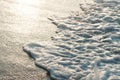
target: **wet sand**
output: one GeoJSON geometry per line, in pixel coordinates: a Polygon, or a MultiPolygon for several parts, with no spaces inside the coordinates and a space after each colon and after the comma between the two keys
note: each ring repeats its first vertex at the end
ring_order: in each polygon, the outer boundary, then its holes
{"type": "Polygon", "coordinates": [[[90,3],[80,4],[81,9],[83,10],[83,14],[74,14],[70,16],[61,18],[59,17],[49,17],[49,18],[57,27],[56,34],[57,35],[52,37],[52,41],[50,42],[41,42],[29,43],[25,45],[23,49],[33,58],[35,59],[35,64],[41,67],[42,67],[47,70],[50,74],[51,78],[55,79],[56,80],[120,80],[120,51],[119,49],[120,47],[120,1],[112,1],[114,0],[109,1],[97,2],[99,0],[96,0],[96,2],[90,3]]]}
{"type": "MultiPolygon", "coordinates": [[[[33,59],[29,58],[27,54],[24,52],[22,48],[24,44],[29,42],[33,42],[50,41],[51,39],[50,37],[55,35],[54,33],[56,29],[56,26],[51,23],[47,18],[48,17],[51,15],[59,15],[64,16],[69,14],[71,10],[79,10],[79,9],[78,5],[75,5],[79,2],[75,0],[72,0],[68,2],[68,0],[64,0],[64,2],[61,2],[61,0],[48,0],[50,1],[44,0],[33,0],[35,1],[29,0],[16,0],[18,1],[12,0],[1,0],[0,3],[0,80],[40,80],[41,74],[47,72],[42,69],[38,68],[34,65],[33,59]],[[74,3],[74,4],[71,3],[75,2],[74,3]]],[[[47,79],[47,78],[48,77],[44,78],[47,79]]]]}

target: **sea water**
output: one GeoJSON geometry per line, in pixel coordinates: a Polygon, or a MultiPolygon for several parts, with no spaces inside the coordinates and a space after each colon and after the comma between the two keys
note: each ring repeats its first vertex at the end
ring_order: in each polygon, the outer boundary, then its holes
{"type": "Polygon", "coordinates": [[[90,4],[86,2],[87,3],[82,3],[81,2],[80,7],[83,12],[83,14],[76,13],[75,15],[69,15],[65,17],[55,16],[49,17],[49,18],[52,22],[54,24],[57,26],[56,35],[51,38],[53,42],[49,42],[43,41],[45,42],[30,43],[25,45],[24,47],[24,51],[26,51],[31,57],[35,59],[35,64],[43,68],[49,72],[52,79],[63,80],[119,80],[120,78],[120,49],[119,51],[120,45],[119,46],[120,40],[120,11],[120,2],[118,1],[104,1],[102,2],[90,4]]]}

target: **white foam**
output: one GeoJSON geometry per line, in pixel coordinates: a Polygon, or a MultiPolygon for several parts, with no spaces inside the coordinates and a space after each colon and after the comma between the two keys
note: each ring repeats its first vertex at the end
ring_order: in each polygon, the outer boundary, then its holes
{"type": "Polygon", "coordinates": [[[51,19],[56,26],[57,24],[58,29],[56,32],[56,36],[52,37],[53,42],[52,43],[48,42],[44,43],[31,43],[27,44],[24,46],[24,50],[35,59],[35,63],[39,66],[44,68],[45,69],[49,72],[52,79],[63,80],[109,80],[120,79],[120,65],[119,67],[120,61],[120,49],[119,51],[120,45],[120,38],[119,34],[120,28],[119,17],[120,12],[119,7],[120,3],[114,2],[109,2],[105,1],[107,2],[92,4],[87,4],[87,8],[86,10],[86,6],[82,5],[82,8],[85,9],[85,14],[79,15],[74,15],[64,18],[53,18],[51,19]],[[111,7],[110,4],[113,5],[111,7]],[[108,4],[109,4],[109,5],[105,5],[108,4]]]}

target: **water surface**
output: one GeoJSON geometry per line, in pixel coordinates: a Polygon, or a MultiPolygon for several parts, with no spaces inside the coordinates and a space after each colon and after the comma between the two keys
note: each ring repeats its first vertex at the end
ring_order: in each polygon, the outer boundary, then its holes
{"type": "Polygon", "coordinates": [[[22,50],[23,45],[29,42],[34,42],[49,41],[51,40],[50,37],[55,35],[56,26],[52,24],[51,23],[47,18],[48,17],[52,15],[64,16],[70,14],[70,11],[75,11],[79,10],[79,0],[56,0],[1,0],[0,3],[0,80],[9,80],[7,79],[16,80],[38,80],[40,77],[39,73],[40,74],[44,72],[44,71],[35,67],[32,61],[32,59],[29,59],[26,53],[25,54],[22,50]]]}

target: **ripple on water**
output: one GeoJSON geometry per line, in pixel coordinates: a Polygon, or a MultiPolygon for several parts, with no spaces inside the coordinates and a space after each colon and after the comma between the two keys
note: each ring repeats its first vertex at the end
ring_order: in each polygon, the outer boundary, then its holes
{"type": "MultiPolygon", "coordinates": [[[[64,19],[62,18],[60,19],[56,18],[50,19],[55,23],[58,28],[58,32],[57,36],[53,36],[53,43],[49,43],[49,42],[46,44],[42,43],[42,42],[38,44],[34,43],[27,44],[24,46],[24,50],[34,58],[35,58],[36,62],[37,65],[41,66],[47,70],[50,74],[51,78],[59,80],[84,80],[92,78],[92,80],[99,80],[97,79],[103,80],[120,79],[120,75],[118,74],[117,73],[120,68],[116,67],[120,65],[119,47],[119,37],[118,31],[120,30],[120,26],[118,22],[117,21],[113,21],[113,16],[110,16],[115,9],[118,9],[115,7],[119,7],[119,3],[115,2],[114,1],[114,6],[113,3],[107,2],[103,2],[105,3],[87,4],[90,7],[87,7],[88,11],[87,9],[86,11],[86,5],[82,7],[85,8],[85,16],[77,15],[76,16],[81,18],[79,18],[82,24],[82,27],[78,22],[78,17],[76,21],[73,15],[72,18],[68,17],[64,19]],[[108,14],[105,14],[101,17],[96,16],[96,14],[98,15],[102,15],[107,12],[103,10],[106,8],[108,9],[108,14]],[[65,19],[70,19],[68,20],[72,22],[68,24],[65,19]],[[30,45],[36,45],[35,47],[31,47],[30,45]],[[111,6],[105,4],[109,4],[108,3],[113,5],[111,6]],[[97,17],[97,22],[93,22],[95,21],[97,17]],[[109,14],[109,17],[105,17],[108,16],[109,14]],[[92,9],[88,9],[88,8],[90,8],[92,9]],[[78,28],[75,27],[80,27],[78,28]]],[[[117,12],[114,14],[116,15],[119,13],[117,12]]]]}

